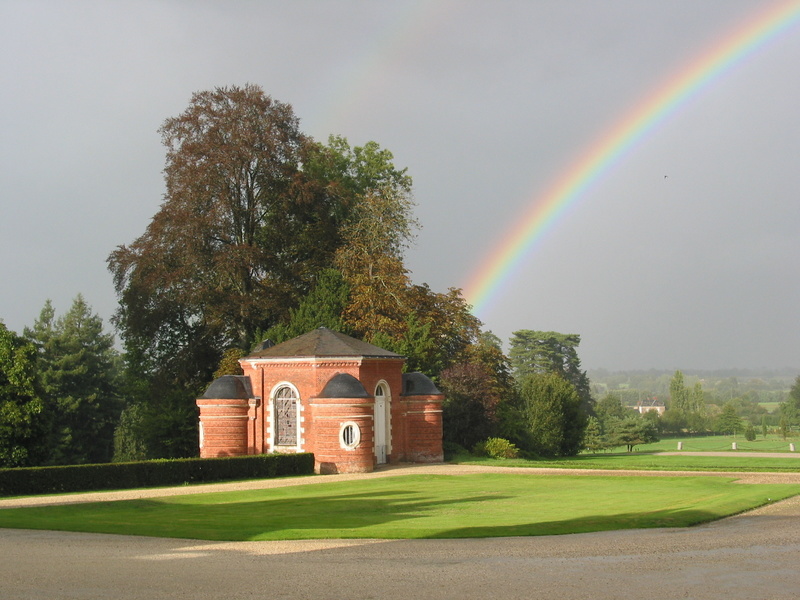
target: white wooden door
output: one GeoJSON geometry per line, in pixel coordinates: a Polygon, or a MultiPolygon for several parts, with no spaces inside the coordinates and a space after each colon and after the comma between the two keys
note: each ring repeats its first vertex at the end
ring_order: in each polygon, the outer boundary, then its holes
{"type": "Polygon", "coordinates": [[[385,464],[387,460],[387,415],[386,396],[383,387],[380,385],[376,391],[375,402],[374,427],[374,439],[376,460],[377,464],[385,464]]]}

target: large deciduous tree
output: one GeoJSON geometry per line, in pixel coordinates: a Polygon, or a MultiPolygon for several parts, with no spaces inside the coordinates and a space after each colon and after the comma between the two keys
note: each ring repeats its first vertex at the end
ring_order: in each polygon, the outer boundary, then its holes
{"type": "Polygon", "coordinates": [[[135,347],[160,367],[174,360],[176,376],[195,381],[207,381],[223,349],[231,345],[246,346],[255,331],[276,323],[308,290],[315,274],[330,262],[340,242],[339,227],[346,214],[345,195],[333,193],[327,182],[307,176],[302,166],[319,161],[320,147],[300,132],[298,122],[290,106],[272,99],[256,86],[248,85],[195,93],[183,114],[166,120],[160,130],[166,149],[164,201],[143,235],[128,246],[119,246],[108,258],[121,306],[115,318],[128,348],[135,347]]]}

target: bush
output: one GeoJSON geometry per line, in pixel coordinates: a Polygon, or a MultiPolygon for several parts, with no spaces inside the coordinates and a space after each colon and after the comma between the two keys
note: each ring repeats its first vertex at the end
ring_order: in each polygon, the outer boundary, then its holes
{"type": "Polygon", "coordinates": [[[479,442],[473,449],[473,454],[480,456],[486,456],[497,459],[506,459],[519,457],[519,450],[514,444],[503,438],[490,438],[483,442],[479,442]]]}
{"type": "Polygon", "coordinates": [[[755,441],[756,437],[756,432],[754,427],[752,423],[748,423],[748,424],[745,431],[745,439],[748,441],[755,441]]]}
{"type": "Polygon", "coordinates": [[[114,489],[128,489],[221,481],[280,477],[280,476],[312,474],[314,467],[314,455],[309,453],[295,454],[270,454],[236,457],[204,459],[197,458],[50,467],[0,469],[0,496],[45,494],[114,489]]]}

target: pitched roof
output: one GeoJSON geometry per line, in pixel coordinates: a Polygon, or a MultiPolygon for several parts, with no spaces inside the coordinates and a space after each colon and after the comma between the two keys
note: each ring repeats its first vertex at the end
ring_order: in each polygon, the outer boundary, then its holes
{"type": "Polygon", "coordinates": [[[390,358],[404,358],[397,354],[324,327],[321,327],[298,337],[276,345],[256,351],[245,358],[275,358],[298,357],[351,357],[390,358]]]}

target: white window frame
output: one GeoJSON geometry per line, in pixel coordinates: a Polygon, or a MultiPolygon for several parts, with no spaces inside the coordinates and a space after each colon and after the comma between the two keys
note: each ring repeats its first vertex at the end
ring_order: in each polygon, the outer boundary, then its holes
{"type": "Polygon", "coordinates": [[[351,451],[357,449],[361,442],[361,427],[354,421],[347,421],[341,424],[339,432],[339,437],[340,447],[345,450],[351,451]],[[348,443],[346,439],[347,430],[350,430],[352,435],[352,440],[348,443]]]}

